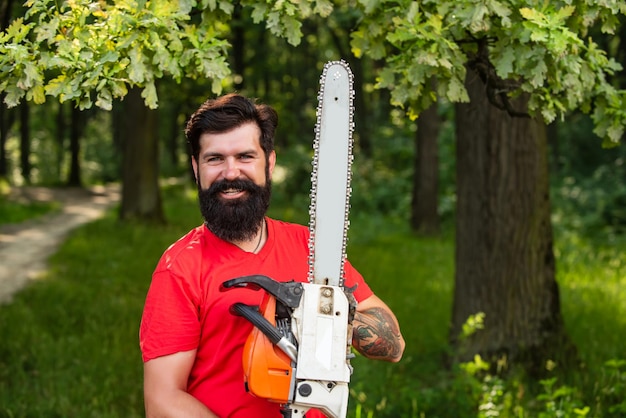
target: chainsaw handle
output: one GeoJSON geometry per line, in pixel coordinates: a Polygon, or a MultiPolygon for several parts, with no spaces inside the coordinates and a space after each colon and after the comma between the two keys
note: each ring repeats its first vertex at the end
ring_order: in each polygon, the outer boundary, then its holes
{"type": "Polygon", "coordinates": [[[234,303],[230,309],[231,313],[245,318],[261,331],[273,344],[277,346],[295,362],[297,359],[297,348],[282,334],[259,312],[257,307],[248,305],[241,303],[234,303]]]}
{"type": "Polygon", "coordinates": [[[257,307],[251,306],[241,303],[234,303],[230,309],[231,313],[246,319],[263,332],[263,334],[267,336],[273,344],[277,344],[283,336],[267,319],[262,316],[257,307]]]}
{"type": "Polygon", "coordinates": [[[249,275],[228,280],[222,283],[220,287],[220,291],[225,291],[232,288],[248,288],[254,290],[263,289],[269,293],[286,306],[291,308],[295,308],[299,305],[303,292],[302,283],[293,281],[287,282],[279,282],[267,276],[261,275],[249,275]]]}

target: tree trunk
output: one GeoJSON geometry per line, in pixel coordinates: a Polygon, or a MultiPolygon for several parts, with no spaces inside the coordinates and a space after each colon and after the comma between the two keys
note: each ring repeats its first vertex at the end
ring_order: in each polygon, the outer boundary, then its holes
{"type": "Polygon", "coordinates": [[[11,20],[14,0],[0,0],[0,28],[3,32],[9,25],[11,20]]]}
{"type": "Polygon", "coordinates": [[[31,176],[32,166],[30,160],[30,148],[31,144],[30,139],[30,111],[28,101],[23,101],[20,106],[20,155],[21,173],[24,181],[27,185],[31,183],[31,176]]]}
{"type": "Polygon", "coordinates": [[[560,149],[559,138],[559,130],[558,123],[555,121],[546,126],[546,132],[548,140],[549,154],[550,155],[549,162],[549,167],[551,172],[558,177],[562,164],[560,160],[561,153],[560,149]]]}
{"type": "MultiPolygon", "coordinates": [[[[358,136],[358,144],[360,150],[367,159],[373,156],[373,148],[371,134],[373,132],[372,125],[371,115],[366,97],[367,92],[364,86],[364,72],[362,59],[351,59],[350,64],[354,74],[354,86],[356,94],[354,99],[355,111],[355,129],[358,136]]],[[[350,55],[342,55],[347,58],[350,55]]]]}
{"type": "Polygon", "coordinates": [[[233,79],[234,89],[239,92],[245,88],[244,69],[245,71],[245,50],[246,46],[245,37],[245,29],[246,22],[244,21],[241,4],[235,4],[231,23],[232,37],[231,41],[232,45],[233,79]]]}
{"type": "Polygon", "coordinates": [[[157,111],[149,109],[145,105],[139,89],[134,87],[125,98],[122,120],[123,151],[122,198],[120,216],[121,220],[138,220],[160,222],[164,222],[161,197],[158,181],[158,156],[157,111]]]}
{"type": "MultiPolygon", "coordinates": [[[[6,94],[2,93],[0,96],[0,179],[8,179],[9,170],[6,152],[6,142],[11,124],[9,112],[4,102],[6,94]]],[[[13,4],[13,0],[0,0],[0,30],[3,31],[8,27],[11,17],[11,12],[13,4]]]]}
{"type": "Polygon", "coordinates": [[[180,143],[186,143],[181,140],[181,127],[180,114],[178,111],[179,108],[175,109],[171,108],[169,114],[170,117],[169,134],[166,140],[168,157],[170,162],[174,168],[179,168],[179,153],[180,143]]]}
{"type": "Polygon", "coordinates": [[[11,125],[9,112],[4,103],[4,99],[5,95],[4,93],[0,95],[0,179],[8,179],[9,169],[8,164],[8,160],[6,150],[6,144],[8,137],[8,133],[11,125]]]}
{"type": "Polygon", "coordinates": [[[415,150],[413,180],[411,226],[414,231],[426,235],[435,235],[439,233],[440,227],[438,212],[439,159],[438,154],[438,136],[441,123],[438,112],[436,103],[421,113],[417,121],[417,131],[415,137],[415,150]]]}
{"type": "Polygon", "coordinates": [[[65,141],[67,129],[66,115],[65,108],[65,104],[59,102],[58,107],[58,111],[56,119],[56,139],[57,143],[56,174],[58,179],[62,178],[64,160],[65,152],[65,141]]]}
{"type": "MultiPolygon", "coordinates": [[[[457,149],[457,212],[456,267],[451,339],[456,346],[459,359],[470,359],[476,352],[492,358],[503,356],[532,370],[540,370],[548,359],[565,359],[561,353],[572,353],[566,338],[560,309],[559,292],[555,278],[555,263],[550,215],[547,142],[544,125],[530,118],[513,117],[489,104],[482,81],[468,70],[466,84],[470,97],[470,104],[457,104],[456,119],[457,149]],[[463,325],[470,316],[481,312],[485,314],[484,328],[462,342],[459,338],[463,325]]],[[[522,111],[527,110],[528,97],[522,97],[513,101],[513,106],[522,111]]]]}
{"type": "Polygon", "coordinates": [[[82,187],[82,181],[80,161],[80,139],[82,135],[85,118],[83,112],[77,107],[72,107],[70,133],[70,167],[67,185],[69,186],[82,187]]]}

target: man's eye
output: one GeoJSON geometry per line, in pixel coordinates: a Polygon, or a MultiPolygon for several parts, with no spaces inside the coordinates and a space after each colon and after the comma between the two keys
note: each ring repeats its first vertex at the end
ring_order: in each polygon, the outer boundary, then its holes
{"type": "Polygon", "coordinates": [[[210,157],[206,159],[206,162],[209,163],[217,163],[223,160],[222,159],[221,157],[213,156],[215,157],[210,157]]]}

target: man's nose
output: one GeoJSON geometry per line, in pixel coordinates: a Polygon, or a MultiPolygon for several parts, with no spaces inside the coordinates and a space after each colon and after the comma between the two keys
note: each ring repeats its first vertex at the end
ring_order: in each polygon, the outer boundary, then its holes
{"type": "Polygon", "coordinates": [[[234,180],[238,178],[241,174],[237,159],[230,159],[230,158],[225,161],[225,165],[223,173],[223,177],[228,180],[234,180]]]}

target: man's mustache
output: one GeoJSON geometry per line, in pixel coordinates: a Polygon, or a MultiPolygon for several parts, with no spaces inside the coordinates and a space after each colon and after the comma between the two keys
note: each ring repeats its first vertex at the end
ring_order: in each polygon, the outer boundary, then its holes
{"type": "Polygon", "coordinates": [[[229,180],[223,179],[215,182],[209,187],[208,192],[211,195],[215,195],[219,193],[224,192],[228,190],[237,190],[251,192],[259,191],[262,188],[250,180],[245,179],[241,179],[229,180]]]}

